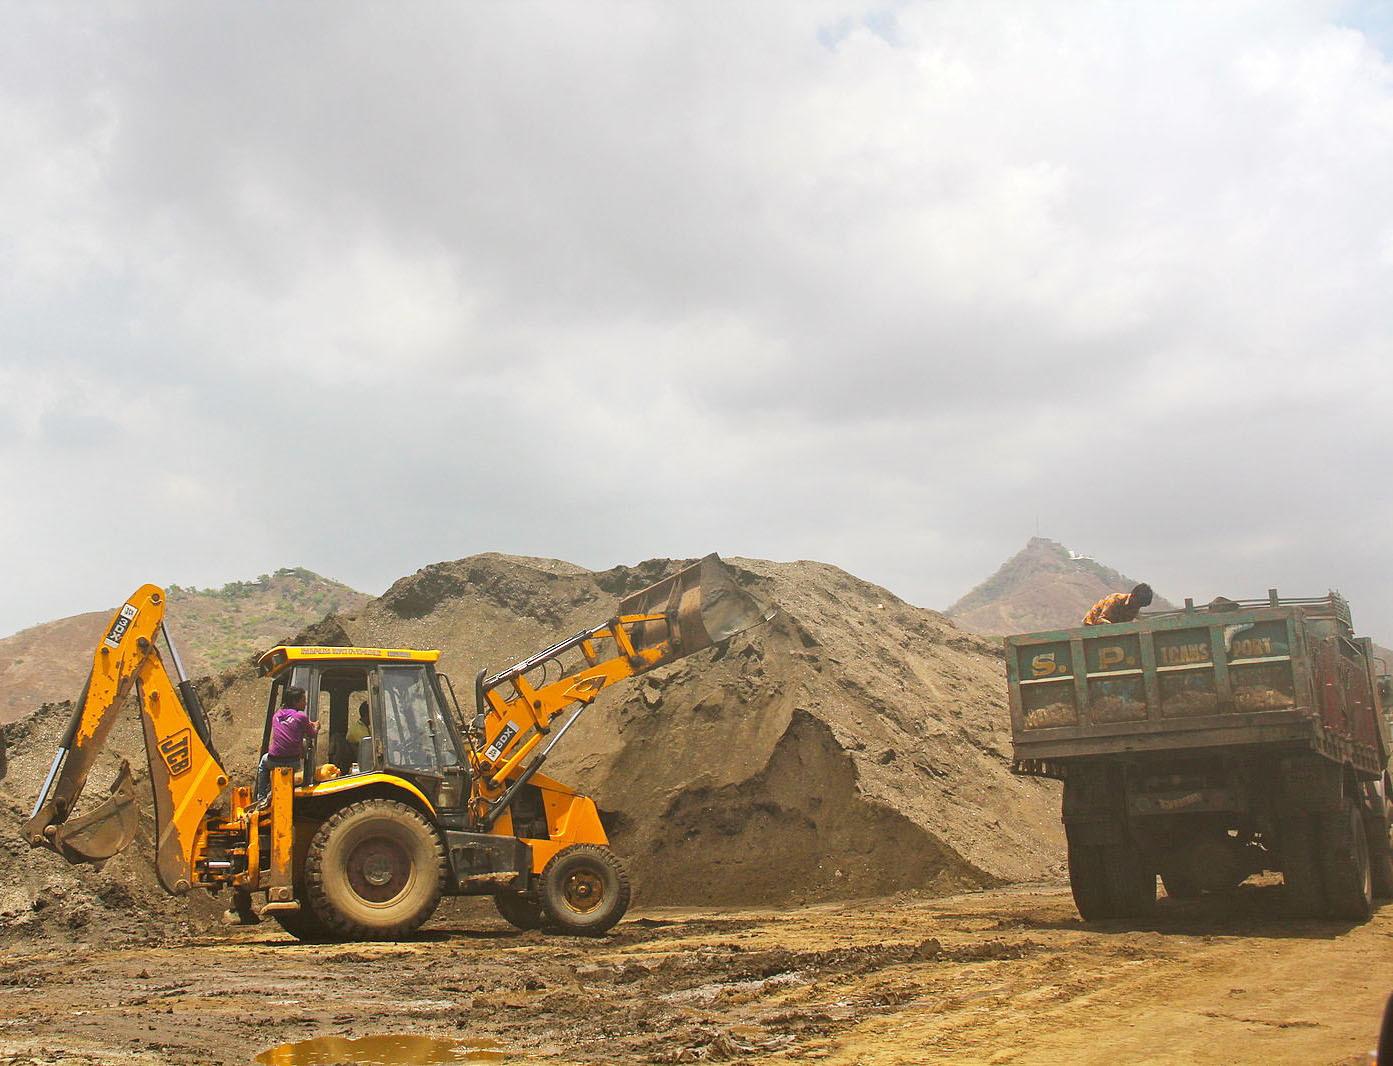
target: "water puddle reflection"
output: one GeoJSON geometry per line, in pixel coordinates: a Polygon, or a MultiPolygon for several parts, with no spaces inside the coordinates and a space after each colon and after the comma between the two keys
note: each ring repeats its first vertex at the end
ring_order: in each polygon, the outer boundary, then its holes
{"type": "Polygon", "coordinates": [[[453,1064],[505,1062],[509,1056],[497,1050],[498,1042],[488,1039],[456,1040],[417,1035],[394,1035],[351,1038],[327,1036],[277,1046],[259,1054],[254,1061],[262,1066],[395,1066],[447,1066],[453,1064]]]}

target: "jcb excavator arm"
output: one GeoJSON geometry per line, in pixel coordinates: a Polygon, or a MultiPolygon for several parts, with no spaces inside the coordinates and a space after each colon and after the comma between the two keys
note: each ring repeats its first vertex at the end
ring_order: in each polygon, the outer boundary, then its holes
{"type": "Polygon", "coordinates": [[[550,751],[604,688],[712,646],[773,617],[775,610],[764,606],[736,583],[733,573],[713,553],[673,575],[620,601],[614,616],[490,677],[482,670],[476,679],[477,731],[483,740],[474,754],[474,768],[483,788],[476,795],[474,816],[483,827],[490,827],[506,810],[514,795],[537,773],[550,751]],[[573,706],[572,715],[553,731],[554,721],[573,706]],[[548,682],[549,669],[554,666],[559,676],[548,682]]]}
{"type": "Polygon", "coordinates": [[[158,876],[166,890],[178,894],[192,887],[195,846],[208,810],[227,783],[227,775],[213,749],[207,719],[163,624],[165,596],[157,586],[144,585],[115,613],[93,657],[93,666],[23,834],[32,847],[49,847],[72,862],[102,863],[129,845],[137,832],[138,814],[129,764],[123,760],[109,797],[87,815],[72,817],[92,766],[102,750],[119,712],[134,688],[143,730],[156,813],[158,876]],[[179,680],[173,681],[156,646],[156,636],[165,635],[179,680]]]}

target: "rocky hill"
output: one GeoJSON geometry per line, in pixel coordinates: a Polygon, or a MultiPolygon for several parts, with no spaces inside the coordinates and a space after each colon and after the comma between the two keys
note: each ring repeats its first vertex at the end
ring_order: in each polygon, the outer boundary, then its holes
{"type": "MultiPolygon", "coordinates": [[[[916,890],[939,891],[1060,875],[1062,852],[1056,785],[1011,775],[1002,661],[994,643],[960,630],[940,614],[908,605],[887,591],[822,563],[732,562],[742,584],[782,609],[772,623],[604,693],[552,756],[546,772],[595,796],[617,849],[632,868],[639,904],[788,904],[916,890]]],[[[486,555],[426,567],[351,615],[328,619],[303,637],[315,643],[436,647],[462,695],[479,667],[500,668],[610,614],[617,599],[652,582],[677,565],[663,560],[596,573],[555,561],[486,555]]],[[[0,931],[8,921],[29,929],[66,920],[63,909],[39,917],[26,908],[46,885],[89,907],[107,907],[102,894],[140,899],[149,891],[148,854],[133,856],[139,842],[100,873],[68,870],[54,855],[35,853],[0,863],[0,931]]],[[[252,768],[264,713],[265,684],[245,665],[201,685],[223,755],[237,780],[252,768]]],[[[55,708],[27,721],[11,750],[11,777],[0,786],[0,822],[18,821],[50,757],[64,716],[55,708]]],[[[92,788],[102,789],[122,751],[143,768],[139,737],[122,723],[109,764],[93,772],[92,788]]],[[[0,824],[0,839],[13,839],[15,827],[0,824]]]]}
{"type": "MultiPolygon", "coordinates": [[[[357,610],[370,597],[304,569],[292,568],[213,590],[168,586],[170,626],[191,677],[213,674],[233,666],[250,655],[288,637],[331,612],[357,610]]],[[[17,720],[45,703],[76,698],[85,680],[93,653],[115,606],[38,625],[0,640],[0,723],[17,720]]]]}
{"type": "MultiPolygon", "coordinates": [[[[947,615],[958,625],[978,633],[998,635],[1077,626],[1087,610],[1105,595],[1129,591],[1139,582],[1087,557],[1077,555],[1055,541],[1035,536],[994,574],[947,609],[947,615]]],[[[1158,595],[1151,609],[1170,609],[1173,605],[1158,595]]]]}

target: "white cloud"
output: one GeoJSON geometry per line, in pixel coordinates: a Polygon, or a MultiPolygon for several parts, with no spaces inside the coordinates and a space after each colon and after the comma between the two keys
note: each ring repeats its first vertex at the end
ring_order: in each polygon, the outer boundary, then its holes
{"type": "Polygon", "coordinates": [[[15,574],[0,630],[109,601],[96,587],[151,578],[198,585],[300,563],[373,590],[427,561],[487,549],[562,555],[595,565],[704,551],[827,558],[931,606],[947,604],[1040,528],[1178,596],[1340,584],[1381,633],[1393,632],[1379,531],[1392,516],[1378,480],[1393,458],[1387,352],[1393,332],[1393,66],[1347,9],[1318,4],[1036,6],[947,2],[874,7],[831,3],[689,8],[659,5],[222,8],[186,5],[15,15],[0,71],[0,239],[0,487],[32,516],[0,527],[15,574]],[[125,476],[37,509],[58,484],[112,461],[125,476]],[[154,529],[158,552],[95,533],[114,524],[154,529]]]}

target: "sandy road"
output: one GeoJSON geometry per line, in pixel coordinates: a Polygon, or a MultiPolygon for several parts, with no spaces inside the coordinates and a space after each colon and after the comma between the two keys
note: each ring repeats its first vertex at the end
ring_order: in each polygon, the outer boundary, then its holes
{"type": "Polygon", "coordinates": [[[517,933],[477,906],[441,915],[426,938],[400,945],[300,945],[267,926],[184,942],[96,951],[45,945],[10,945],[0,984],[0,1063],[246,1063],[274,1044],[317,1036],[413,1033],[488,1041],[511,1062],[552,1064],[729,1061],[836,1064],[1019,1062],[1355,1063],[1372,1043],[1384,997],[1393,991],[1393,905],[1362,926],[1280,919],[1281,888],[1248,885],[1228,899],[1162,905],[1145,929],[1079,922],[1063,887],[1012,889],[937,899],[901,897],[791,911],[650,911],[624,923],[615,935],[599,942],[517,933]]]}

